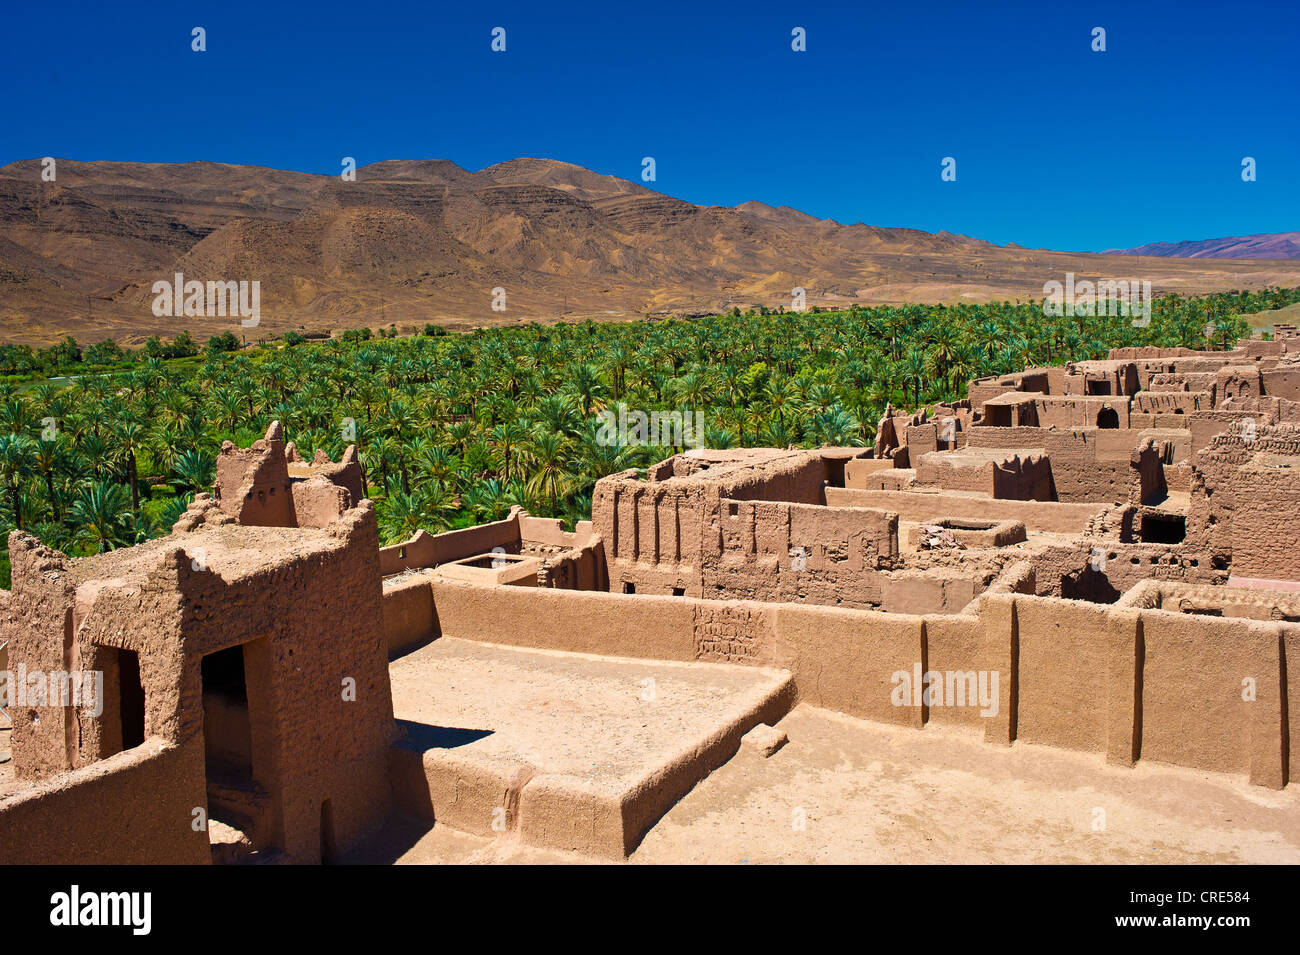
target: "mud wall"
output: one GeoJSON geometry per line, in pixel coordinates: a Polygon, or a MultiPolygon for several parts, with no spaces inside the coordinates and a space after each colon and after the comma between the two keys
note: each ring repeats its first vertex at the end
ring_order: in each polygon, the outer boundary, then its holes
{"type": "Polygon", "coordinates": [[[386,576],[410,569],[426,568],[480,554],[492,552],[493,547],[502,546],[507,553],[518,553],[521,539],[518,509],[514,509],[509,517],[500,521],[433,535],[421,530],[408,540],[379,550],[380,574],[386,576]]]}
{"type": "Polygon", "coordinates": [[[922,522],[944,517],[969,518],[979,520],[1018,520],[1023,522],[1028,530],[1057,533],[1080,533],[1101,508],[1101,504],[1024,501],[1006,501],[957,493],[917,491],[873,490],[826,488],[827,504],[831,506],[876,508],[896,512],[902,521],[922,522]]]}
{"type": "Polygon", "coordinates": [[[1192,474],[1188,521],[1188,545],[1221,558],[1230,558],[1233,575],[1300,581],[1300,549],[1295,546],[1295,534],[1286,532],[1300,523],[1300,473],[1294,465],[1300,458],[1300,429],[1292,425],[1259,426],[1253,437],[1234,426],[1232,431],[1215,436],[1199,456],[1197,470],[1192,474]]]}
{"type": "Polygon", "coordinates": [[[862,718],[904,726],[951,725],[984,730],[985,741],[1008,744],[1016,740],[1096,753],[1125,766],[1141,758],[1221,772],[1246,774],[1253,783],[1280,788],[1289,771],[1286,753],[1300,713],[1300,690],[1286,682],[1286,655],[1300,648],[1300,625],[1236,620],[1003,593],[986,593],[977,602],[978,614],[916,616],[803,605],[558,592],[438,581],[433,588],[444,633],[452,636],[523,646],[658,659],[701,660],[784,667],[792,672],[800,700],[862,718]],[[898,700],[899,676],[918,669],[966,679],[996,676],[996,713],[975,705],[930,704],[918,694],[905,705],[898,700]],[[1253,681],[1253,700],[1241,698],[1245,679],[1253,681]]]}
{"type": "Polygon", "coordinates": [[[414,647],[439,635],[430,579],[427,575],[413,575],[407,578],[395,578],[384,582],[382,598],[383,632],[386,650],[391,655],[414,647]]]}
{"type": "Polygon", "coordinates": [[[202,740],[196,739],[178,746],[154,737],[144,745],[23,790],[0,802],[0,865],[163,865],[211,863],[207,829],[194,830],[194,809],[207,807],[202,740]]]}
{"type": "MultiPolygon", "coordinates": [[[[1085,429],[1058,431],[1039,428],[977,428],[972,429],[969,444],[971,448],[1043,448],[1048,452],[1056,501],[1065,503],[1098,501],[1145,500],[1157,495],[1156,487],[1143,484],[1144,480],[1163,482],[1163,478],[1150,469],[1135,468],[1133,464],[1140,463],[1134,442],[1107,436],[1124,432],[1109,432],[1103,429],[1085,429]]],[[[1158,451],[1141,452],[1154,456],[1158,464],[1158,451]]]]}

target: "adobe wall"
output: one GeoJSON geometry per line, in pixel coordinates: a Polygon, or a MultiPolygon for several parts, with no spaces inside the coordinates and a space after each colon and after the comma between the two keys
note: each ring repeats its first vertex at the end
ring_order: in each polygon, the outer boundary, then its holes
{"type": "Polygon", "coordinates": [[[323,450],[317,449],[311,462],[306,462],[300,457],[294,444],[290,442],[285,447],[285,457],[290,478],[308,478],[317,476],[345,490],[348,494],[349,506],[354,506],[365,497],[364,478],[356,445],[348,445],[338,463],[333,462],[323,450]]]}
{"type": "Polygon", "coordinates": [[[1285,424],[1256,427],[1253,438],[1238,427],[1215,436],[1198,456],[1197,469],[1192,475],[1188,516],[1188,546],[1230,560],[1234,576],[1300,581],[1300,548],[1295,547],[1295,534],[1289,531],[1300,519],[1300,427],[1285,424]]]}
{"type": "Polygon", "coordinates": [[[208,831],[194,828],[194,810],[206,806],[203,747],[197,737],[180,746],[155,738],[136,748],[32,786],[0,800],[0,865],[152,865],[207,864],[211,861],[208,831]]]}
{"type": "Polygon", "coordinates": [[[894,469],[895,463],[891,458],[864,458],[848,462],[845,467],[845,478],[844,487],[851,488],[866,488],[871,476],[880,471],[889,471],[894,469]]]}
{"type": "Polygon", "coordinates": [[[1012,599],[1016,660],[1019,676],[1015,739],[1028,742],[1093,752],[1106,752],[1108,739],[1107,702],[1116,673],[1112,673],[1108,622],[1110,610],[1103,605],[1021,597],[1012,599]]]}
{"type": "Polygon", "coordinates": [[[736,460],[727,460],[721,451],[712,456],[679,455],[653,470],[658,479],[644,482],[627,473],[598,481],[593,497],[593,523],[603,548],[609,590],[616,592],[728,597],[764,600],[799,599],[868,607],[881,601],[875,571],[893,566],[898,556],[897,519],[888,514],[824,506],[823,491],[829,476],[823,452],[734,452],[736,460]]]}
{"type": "Polygon", "coordinates": [[[1129,429],[1130,398],[1123,396],[1093,396],[1075,395],[1071,396],[1048,396],[1036,397],[1034,401],[1038,426],[1046,428],[1071,428],[1100,426],[1099,416],[1106,408],[1115,413],[1116,428],[1129,429]]]}
{"type": "Polygon", "coordinates": [[[1037,550],[1026,557],[1036,569],[1036,595],[1081,600],[1098,604],[1114,604],[1133,588],[1147,580],[1173,581],[1195,584],[1224,584],[1228,575],[1204,554],[1185,545],[1177,546],[1149,543],[1133,543],[1105,537],[1084,537],[1073,542],[1037,550]]]}
{"type": "Polygon", "coordinates": [[[412,569],[422,569],[480,554],[489,553],[496,547],[502,547],[506,553],[519,553],[521,545],[520,516],[523,508],[513,507],[506,519],[457,530],[447,531],[434,536],[420,529],[407,541],[379,549],[380,574],[387,576],[412,569]]]}
{"type": "Polygon", "coordinates": [[[363,480],[356,446],[349,446],[338,463],[333,463],[323,451],[317,451],[313,463],[301,462],[293,444],[285,445],[280,422],[274,421],[263,437],[246,448],[239,448],[231,441],[224,441],[216,463],[214,496],[222,512],[244,526],[307,527],[324,527],[345,510],[358,504],[364,497],[363,480]]]}
{"type": "Polygon", "coordinates": [[[1010,619],[1009,656],[1018,662],[1019,704],[1006,728],[1010,738],[1106,754],[1110,761],[1127,765],[1140,758],[1214,771],[1247,774],[1253,783],[1279,789],[1286,780],[1286,748],[1291,725],[1283,716],[1284,663],[1280,650],[1293,626],[1224,620],[1162,611],[1106,608],[1036,597],[982,597],[981,618],[991,612],[1010,619]],[[1244,678],[1254,679],[1255,700],[1242,699],[1244,678]]]}
{"type": "Polygon", "coordinates": [[[881,575],[879,610],[894,614],[958,614],[985,588],[985,574],[977,567],[931,568],[915,571],[902,571],[881,575]]]}
{"type": "Polygon", "coordinates": [[[972,614],[918,616],[805,605],[558,592],[438,581],[433,586],[445,634],[505,644],[658,659],[718,661],[789,668],[801,701],[893,725],[922,727],[930,722],[983,729],[986,741],[1005,744],[1019,740],[1102,754],[1122,766],[1143,758],[1214,771],[1245,774],[1256,784],[1278,788],[1285,782],[1285,749],[1300,709],[1300,689],[1286,686],[1284,654],[1300,645],[1300,625],[1236,620],[1006,593],[984,593],[972,614]],[[982,717],[977,706],[927,705],[923,698],[899,706],[897,675],[917,668],[945,673],[997,675],[997,713],[982,717]],[[1256,700],[1241,700],[1244,677],[1255,680],[1256,700]],[[1289,694],[1287,716],[1282,707],[1283,691],[1289,694]]]}
{"type": "Polygon", "coordinates": [[[865,607],[880,603],[881,597],[876,572],[894,566],[898,557],[898,524],[896,515],[881,511],[764,501],[735,501],[724,498],[714,522],[704,528],[706,542],[715,545],[701,549],[701,595],[770,601],[795,600],[865,607]]]}
{"type": "Polygon", "coordinates": [[[1264,394],[1292,401],[1300,401],[1300,366],[1292,365],[1287,365],[1261,371],[1261,375],[1264,394]]]}
{"type": "Polygon", "coordinates": [[[972,448],[968,446],[967,450],[954,452],[935,452],[921,455],[916,462],[915,484],[920,485],[936,485],[946,490],[982,493],[998,499],[1021,500],[1051,500],[1053,496],[1053,482],[1050,461],[1041,449],[972,448]]]}
{"type": "MultiPolygon", "coordinates": [[[[1216,436],[1233,428],[1247,418],[1254,420],[1257,426],[1266,421],[1265,414],[1251,411],[1222,409],[1196,412],[1190,416],[1189,429],[1192,450],[1194,454],[1208,447],[1216,436]]],[[[1276,422],[1276,417],[1268,414],[1267,423],[1276,422]]]]}
{"type": "Polygon", "coordinates": [[[1101,507],[1099,503],[1068,503],[1029,501],[1005,501],[965,493],[928,490],[867,490],[827,488],[826,495],[828,505],[844,507],[870,507],[896,512],[902,521],[922,522],[945,516],[981,520],[1018,520],[1023,522],[1028,530],[1055,533],[1080,533],[1101,507]]]}
{"type": "MultiPolygon", "coordinates": [[[[609,577],[604,555],[603,541],[597,536],[593,536],[589,544],[544,556],[541,569],[537,572],[537,586],[574,590],[609,590],[609,577]]],[[[525,553],[530,551],[525,546],[525,553]]]]}
{"type": "Polygon", "coordinates": [[[1065,363],[1062,393],[1068,395],[1091,395],[1102,394],[1114,396],[1132,395],[1141,388],[1138,367],[1134,362],[1123,360],[1090,360],[1065,363]]]}
{"type": "Polygon", "coordinates": [[[1164,359],[1176,357],[1195,357],[1205,354],[1203,352],[1184,347],[1131,346],[1109,348],[1107,360],[1145,360],[1164,359]]]}
{"type": "MultiPolygon", "coordinates": [[[[894,491],[909,489],[915,484],[915,469],[909,468],[897,467],[888,469],[882,469],[856,474],[853,483],[846,486],[856,489],[879,491],[881,490],[894,491]]],[[[836,489],[827,487],[826,493],[836,489]]]]}
{"type": "Polygon", "coordinates": [[[386,651],[391,655],[410,649],[438,636],[439,632],[429,575],[416,574],[408,577],[395,577],[384,580],[382,594],[383,634],[386,651]]]}
{"type": "Polygon", "coordinates": [[[1164,494],[1163,475],[1159,468],[1159,454],[1151,443],[1144,439],[1136,448],[1124,432],[1111,432],[1101,429],[1054,430],[1039,428],[976,428],[971,430],[969,447],[986,449],[1043,448],[1050,459],[1054,499],[1060,502],[1149,501],[1164,494]]]}
{"type": "Polygon", "coordinates": [[[1000,376],[992,376],[974,380],[968,384],[968,400],[974,412],[982,412],[985,401],[1010,391],[1025,392],[1041,392],[1045,394],[1059,394],[1063,393],[1064,368],[1055,366],[1048,368],[1035,368],[1000,376]]]}
{"type": "Polygon", "coordinates": [[[1210,391],[1142,391],[1132,397],[1132,410],[1136,413],[1155,415],[1189,414],[1194,411],[1208,410],[1212,405],[1212,397],[1210,391]]]}
{"type": "Polygon", "coordinates": [[[637,595],[635,599],[602,592],[575,592],[540,588],[484,587],[436,576],[431,585],[441,635],[500,644],[645,659],[695,660],[693,635],[695,608],[690,598],[637,595]]]}
{"type": "Polygon", "coordinates": [[[1283,780],[1284,739],[1281,728],[1282,659],[1279,654],[1279,628],[1275,625],[1194,615],[1148,611],[1141,614],[1141,636],[1144,655],[1142,694],[1142,756],[1156,761],[1202,769],[1247,773],[1256,782],[1280,788],[1283,780]],[[1243,679],[1255,680],[1255,700],[1244,699],[1243,679]]]}

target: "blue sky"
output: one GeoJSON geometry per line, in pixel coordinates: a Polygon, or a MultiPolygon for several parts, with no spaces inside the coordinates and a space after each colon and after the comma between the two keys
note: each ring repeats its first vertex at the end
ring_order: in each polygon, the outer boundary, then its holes
{"type": "Polygon", "coordinates": [[[1214,5],[1196,2],[887,3],[480,3],[394,2],[169,2],[9,4],[0,27],[0,69],[6,89],[0,163],[41,156],[146,161],[213,160],[337,174],[341,159],[447,158],[471,170],[523,155],[559,159],[636,180],[645,155],[657,160],[656,189],[697,203],[731,205],[754,199],[848,222],[955,232],[1023,246],[1084,250],[1240,234],[1300,230],[1300,84],[1294,67],[1300,43],[1300,2],[1251,0],[1214,5]],[[1240,164],[1246,155],[1257,159],[1257,182],[1243,183],[1240,164]],[[189,49],[193,26],[207,29],[207,52],[189,49]],[[957,159],[957,181],[941,181],[941,159],[957,159]],[[791,51],[791,29],[807,31],[807,52],[791,51]],[[1107,52],[1090,50],[1095,26],[1106,28],[1107,52]],[[489,49],[495,26],[506,28],[506,52],[489,49]]]}

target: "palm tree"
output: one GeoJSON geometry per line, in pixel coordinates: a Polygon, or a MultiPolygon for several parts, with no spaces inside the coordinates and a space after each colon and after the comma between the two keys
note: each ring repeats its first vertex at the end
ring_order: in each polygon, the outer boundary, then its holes
{"type": "Polygon", "coordinates": [[[158,532],[164,534],[170,531],[183,515],[194,498],[191,494],[186,493],[166,501],[160,512],[157,524],[158,532]]]}
{"type": "Polygon", "coordinates": [[[147,436],[145,425],[136,417],[125,417],[118,421],[113,430],[113,437],[117,444],[119,453],[125,460],[127,469],[127,479],[130,490],[131,510],[138,524],[139,519],[139,494],[136,453],[143,444],[147,436]]]}
{"type": "Polygon", "coordinates": [[[26,434],[0,434],[0,480],[7,491],[15,527],[19,530],[24,530],[22,503],[22,486],[36,469],[36,445],[26,434]]]}
{"type": "Polygon", "coordinates": [[[64,449],[57,438],[49,440],[42,439],[36,444],[33,461],[34,466],[44,479],[53,521],[58,524],[62,519],[59,497],[55,485],[54,477],[56,469],[61,465],[64,457],[64,449]]]}
{"type": "Polygon", "coordinates": [[[465,497],[464,503],[480,522],[490,522],[500,520],[506,516],[513,501],[509,485],[498,478],[491,478],[473,486],[465,497]]]}
{"type": "Polygon", "coordinates": [[[519,420],[508,420],[494,427],[489,436],[491,446],[495,452],[501,455],[503,462],[501,472],[503,478],[507,480],[511,477],[511,453],[527,440],[528,432],[519,420]]]}
{"type": "Polygon", "coordinates": [[[864,443],[860,435],[860,425],[855,417],[837,404],[821,410],[814,415],[809,423],[808,430],[812,441],[823,446],[860,446],[864,443]]]}
{"type": "Polygon", "coordinates": [[[176,476],[172,482],[179,487],[197,492],[209,489],[215,480],[216,465],[213,457],[192,448],[180,455],[173,466],[173,470],[176,476]]]}
{"type": "Polygon", "coordinates": [[[569,480],[565,463],[569,440],[562,435],[554,432],[539,430],[534,433],[527,455],[533,473],[527,484],[528,491],[534,495],[549,497],[550,507],[547,516],[555,516],[557,501],[567,488],[569,480]]]}
{"type": "Polygon", "coordinates": [[[430,522],[428,509],[423,492],[411,493],[401,490],[393,490],[386,496],[381,523],[385,544],[391,544],[409,539],[416,531],[426,528],[430,522]]]}
{"type": "Polygon", "coordinates": [[[904,379],[913,385],[913,410],[920,407],[921,386],[927,372],[927,365],[924,352],[918,346],[912,346],[899,367],[904,379]]]}
{"type": "Polygon", "coordinates": [[[92,547],[98,552],[102,552],[127,543],[131,520],[128,508],[129,503],[126,490],[120,485],[104,481],[97,481],[83,488],[70,509],[70,518],[77,527],[76,542],[92,547]]]}

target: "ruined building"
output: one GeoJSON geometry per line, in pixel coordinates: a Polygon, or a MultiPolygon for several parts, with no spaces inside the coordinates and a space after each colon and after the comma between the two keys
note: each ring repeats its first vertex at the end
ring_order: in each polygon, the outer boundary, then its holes
{"type": "Polygon", "coordinates": [[[1291,741],[1300,738],[1300,558],[1293,529],[1300,515],[1300,352],[1291,337],[1216,353],[1154,348],[1113,350],[1108,358],[973,381],[967,401],[906,414],[889,409],[870,448],[692,450],[597,482],[591,518],[571,531],[515,508],[505,520],[380,547],[355,456],[303,463],[275,427],[250,449],[223,448],[215,497],[200,496],[167,539],[74,560],[13,534],[13,589],[0,597],[0,640],[9,639],[8,668],[103,671],[105,708],[95,717],[74,706],[13,706],[12,762],[0,768],[0,861],[197,862],[257,858],[315,862],[361,847],[395,813],[495,839],[505,833],[530,846],[618,860],[633,852],[666,812],[746,745],[772,755],[792,707],[815,707],[918,734],[960,732],[1001,748],[1030,744],[1093,755],[1113,767],[1174,766],[1284,791],[1297,779],[1291,741]],[[985,705],[940,705],[924,695],[899,700],[899,673],[956,674],[959,692],[993,674],[985,705]],[[569,678],[576,667],[688,690],[672,708],[569,678]],[[536,673],[554,681],[532,694],[536,673]]]}

